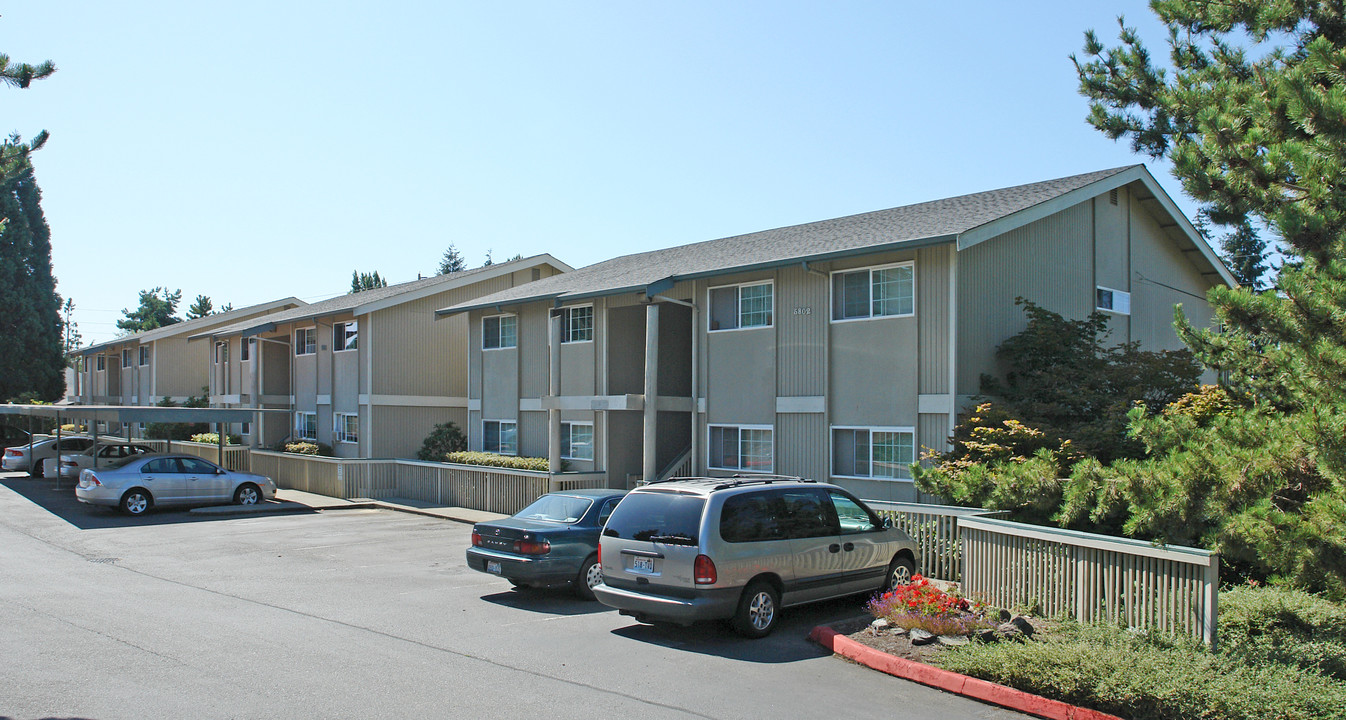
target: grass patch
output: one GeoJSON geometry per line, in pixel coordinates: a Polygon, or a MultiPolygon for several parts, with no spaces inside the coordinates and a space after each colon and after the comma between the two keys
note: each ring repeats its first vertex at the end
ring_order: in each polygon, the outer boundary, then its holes
{"type": "Polygon", "coordinates": [[[1346,718],[1346,682],[1341,675],[1346,655],[1346,608],[1307,594],[1283,589],[1241,588],[1221,594],[1220,652],[1212,654],[1199,642],[1131,631],[1111,626],[1062,623],[1052,633],[1034,641],[971,645],[946,651],[934,661],[943,668],[1135,720],[1179,720],[1202,719],[1241,720],[1346,718]]]}

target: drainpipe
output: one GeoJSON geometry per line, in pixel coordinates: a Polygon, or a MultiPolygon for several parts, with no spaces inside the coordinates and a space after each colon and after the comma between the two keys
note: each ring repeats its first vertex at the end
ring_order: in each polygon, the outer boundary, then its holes
{"type": "Polygon", "coordinates": [[[548,323],[549,370],[549,384],[548,433],[548,456],[549,472],[553,474],[561,472],[561,414],[558,403],[561,392],[561,312],[559,308],[554,308],[549,312],[548,323]]]}
{"type": "Polygon", "coordinates": [[[690,475],[697,475],[697,465],[701,450],[699,427],[699,349],[700,343],[699,322],[699,308],[695,303],[671,298],[661,295],[657,295],[652,299],[685,306],[691,308],[691,399],[692,405],[690,414],[691,436],[691,464],[690,475]]]}
{"type": "Polygon", "coordinates": [[[646,307],[645,374],[643,418],[643,478],[646,483],[655,480],[658,471],[656,450],[657,434],[658,390],[659,305],[651,301],[646,307]]]}

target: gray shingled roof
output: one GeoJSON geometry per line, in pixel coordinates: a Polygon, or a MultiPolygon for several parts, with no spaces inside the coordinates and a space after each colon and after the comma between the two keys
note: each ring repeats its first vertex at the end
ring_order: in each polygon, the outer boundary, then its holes
{"type": "Polygon", "coordinates": [[[535,300],[578,298],[642,290],[657,283],[839,255],[897,244],[951,237],[1058,197],[1137,166],[1127,166],[1051,180],[816,222],[623,256],[462,303],[440,312],[448,313],[535,300]]]}
{"type": "Polygon", "coordinates": [[[220,313],[218,313],[157,328],[121,336],[111,340],[89,345],[76,352],[85,354],[111,346],[131,342],[142,343],[203,329],[222,323],[226,323],[248,314],[264,311],[268,308],[289,304],[304,306],[304,302],[294,297],[288,297],[220,313]]]}
{"type": "Polygon", "coordinates": [[[535,264],[539,258],[551,258],[545,254],[442,275],[438,275],[356,293],[345,294],[303,306],[258,317],[211,331],[211,336],[225,336],[242,333],[268,326],[348,312],[360,307],[398,296],[411,294],[441,285],[459,284],[481,274],[497,272],[515,265],[535,264]]]}

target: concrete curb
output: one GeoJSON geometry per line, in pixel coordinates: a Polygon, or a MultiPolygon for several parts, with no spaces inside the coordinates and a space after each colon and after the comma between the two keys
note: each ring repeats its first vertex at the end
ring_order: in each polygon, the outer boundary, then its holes
{"type": "Polygon", "coordinates": [[[1035,695],[1016,689],[887,654],[859,643],[826,626],[817,626],[808,637],[827,649],[873,669],[898,677],[990,704],[1052,720],[1124,720],[1116,716],[1035,695]]]}

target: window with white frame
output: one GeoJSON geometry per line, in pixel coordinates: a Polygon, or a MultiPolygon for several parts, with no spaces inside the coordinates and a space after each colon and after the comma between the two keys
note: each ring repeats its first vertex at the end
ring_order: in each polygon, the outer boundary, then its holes
{"type": "Polygon", "coordinates": [[[143,345],[138,348],[139,360],[139,366],[143,367],[149,365],[150,350],[149,346],[143,346],[143,345]]]}
{"type": "Polygon", "coordinates": [[[103,355],[96,356],[96,361],[95,365],[97,371],[104,371],[106,368],[106,357],[103,355]]]}
{"type": "Polygon", "coordinates": [[[244,338],[241,342],[240,360],[244,362],[250,361],[252,353],[251,349],[256,340],[249,338],[244,338]]]}
{"type": "Polygon", "coordinates": [[[840,477],[894,479],[910,480],[910,465],[916,461],[914,428],[904,427],[875,428],[857,427],[833,427],[832,432],[832,475],[840,477]]]}
{"type": "Polygon", "coordinates": [[[346,322],[334,323],[333,328],[333,349],[338,352],[357,349],[358,333],[358,322],[354,321],[346,322]]]}
{"type": "Polygon", "coordinates": [[[500,315],[483,318],[483,349],[498,349],[513,348],[517,346],[517,317],[513,315],[500,315]]]}
{"type": "Polygon", "coordinates": [[[1099,286],[1096,289],[1096,306],[1098,310],[1124,315],[1130,315],[1130,293],[1099,286]]]}
{"type": "Polygon", "coordinates": [[[220,364],[227,363],[229,359],[229,345],[227,341],[215,343],[215,360],[216,364],[220,364]]]}
{"type": "Polygon", "coordinates": [[[296,330],[294,341],[294,354],[297,356],[316,354],[316,327],[309,327],[296,330]]]}
{"type": "Polygon", "coordinates": [[[914,315],[914,263],[907,262],[894,265],[837,272],[832,273],[832,317],[834,321],[914,315]]]}
{"type": "Polygon", "coordinates": [[[594,460],[594,427],[592,423],[584,422],[561,422],[561,457],[568,459],[585,460],[594,460]]]}
{"type": "Polygon", "coordinates": [[[757,283],[711,288],[709,294],[710,298],[709,331],[718,331],[771,326],[773,322],[774,286],[770,281],[757,283]]]}
{"type": "Polygon", "coordinates": [[[124,348],[121,352],[121,366],[124,368],[128,368],[132,366],[131,356],[131,352],[129,348],[124,348]]]}
{"type": "Polygon", "coordinates": [[[483,451],[507,455],[517,455],[518,451],[517,438],[517,422],[511,421],[484,420],[483,425],[483,451]]]}
{"type": "Polygon", "coordinates": [[[561,343],[588,342],[593,340],[593,306],[588,306],[563,307],[559,309],[561,326],[561,343]]]}
{"type": "Polygon", "coordinates": [[[247,436],[251,435],[251,423],[245,422],[240,423],[240,435],[247,436]]]}
{"type": "Polygon", "coordinates": [[[709,437],[708,450],[708,467],[716,469],[735,470],[768,473],[772,472],[774,467],[773,450],[773,428],[768,426],[728,425],[709,425],[708,430],[709,437]]]}
{"type": "Polygon", "coordinates": [[[317,440],[317,417],[316,413],[310,412],[296,412],[294,432],[296,438],[307,440],[317,440]]]}
{"type": "Polygon", "coordinates": [[[338,413],[334,413],[334,434],[337,442],[346,443],[357,443],[359,432],[359,418],[357,414],[338,413]]]}

